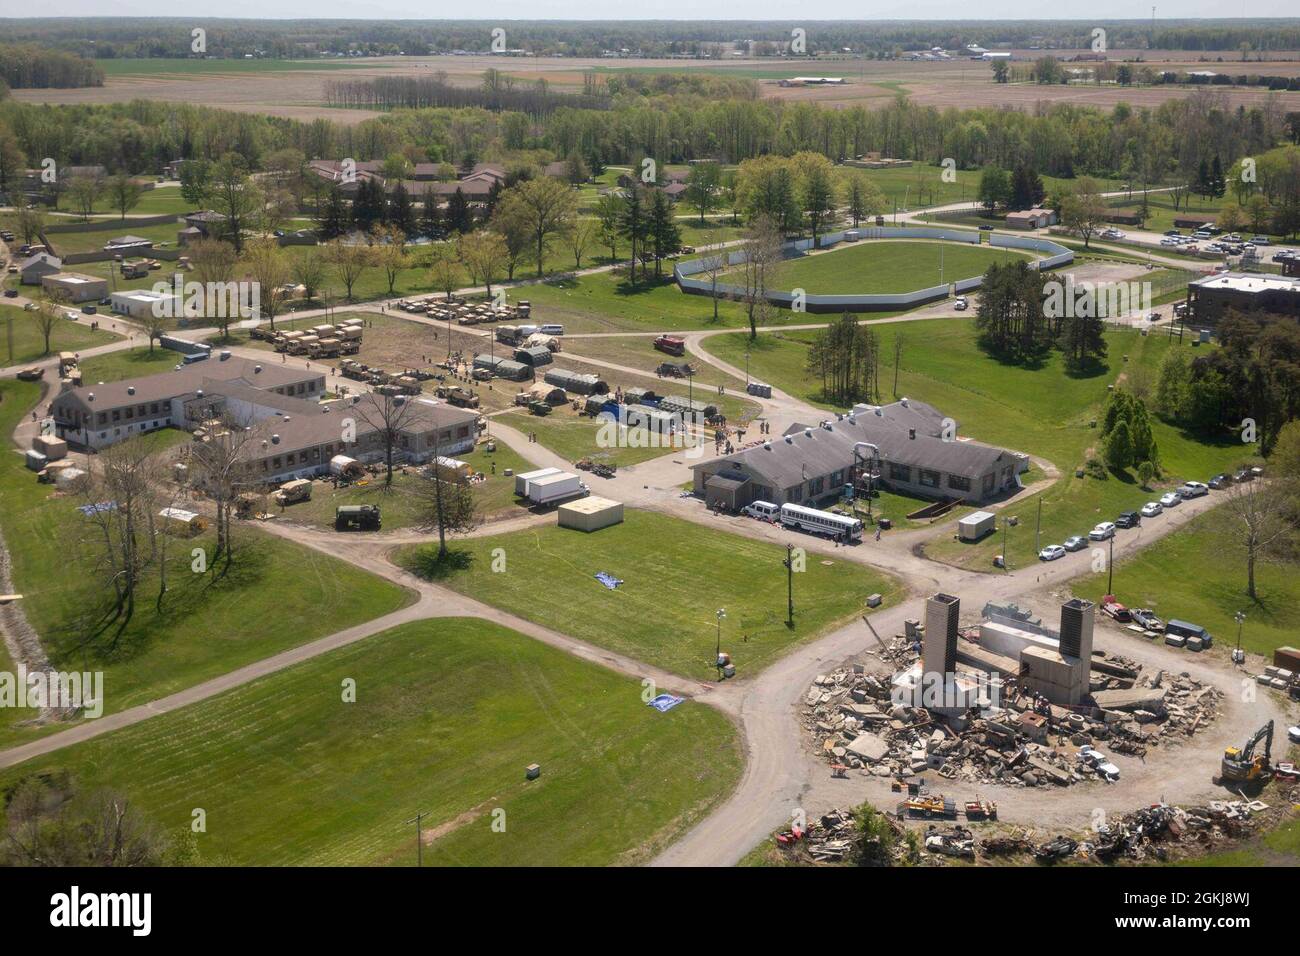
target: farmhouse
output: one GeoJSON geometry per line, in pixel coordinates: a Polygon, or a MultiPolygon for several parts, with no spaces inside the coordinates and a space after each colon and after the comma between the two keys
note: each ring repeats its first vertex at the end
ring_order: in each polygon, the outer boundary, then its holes
{"type": "Polygon", "coordinates": [[[945,418],[930,405],[905,398],[887,406],[856,406],[853,413],[813,426],[795,425],[782,437],[728,456],[693,466],[695,492],[711,504],[736,509],[757,500],[775,503],[817,504],[841,495],[845,484],[852,483],[854,466],[874,464],[874,454],[859,443],[877,446],[879,459],[878,483],[901,493],[929,499],[955,498],[979,505],[1018,485],[1017,476],[1029,467],[1025,455],[945,435],[945,418]]]}
{"type": "Polygon", "coordinates": [[[46,277],[58,274],[61,270],[61,260],[47,253],[39,253],[26,259],[18,264],[20,283],[26,285],[40,285],[46,277]]]}
{"type": "Polygon", "coordinates": [[[1273,275],[1249,273],[1220,273],[1206,276],[1188,283],[1189,314],[1196,325],[1215,325],[1226,310],[1233,309],[1244,312],[1261,311],[1300,318],[1300,279],[1273,275]]]}

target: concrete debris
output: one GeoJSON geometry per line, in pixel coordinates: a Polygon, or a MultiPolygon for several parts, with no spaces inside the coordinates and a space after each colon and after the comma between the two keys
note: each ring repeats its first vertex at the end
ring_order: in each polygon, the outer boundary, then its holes
{"type": "Polygon", "coordinates": [[[888,665],[875,675],[861,663],[818,674],[805,697],[802,717],[806,729],[839,777],[850,773],[904,779],[929,772],[958,783],[1022,787],[1067,786],[1104,777],[1091,763],[1078,759],[1081,747],[1102,746],[1116,754],[1143,758],[1152,746],[1187,738],[1211,725],[1218,715],[1223,693],[1186,675],[1160,671],[1144,676],[1139,664],[1114,654],[1106,658],[1113,671],[1134,677],[1094,677],[1093,706],[1068,711],[1008,684],[999,705],[955,717],[896,703],[891,697],[890,674],[911,667],[919,657],[917,641],[905,634],[883,643],[872,653],[888,665]]]}

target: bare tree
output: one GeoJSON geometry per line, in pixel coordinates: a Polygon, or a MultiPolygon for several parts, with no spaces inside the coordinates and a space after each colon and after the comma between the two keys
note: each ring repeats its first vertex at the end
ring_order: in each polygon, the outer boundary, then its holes
{"type": "Polygon", "coordinates": [[[81,215],[82,219],[88,221],[93,213],[95,205],[103,193],[103,184],[101,179],[97,177],[74,177],[68,184],[66,192],[75,210],[81,215]]]}
{"type": "Polygon", "coordinates": [[[711,248],[700,261],[703,267],[703,274],[709,278],[713,303],[713,319],[715,323],[719,319],[717,286],[720,278],[730,267],[727,249],[723,248],[720,234],[715,231],[710,231],[704,238],[703,245],[711,248]]]}
{"type": "Polygon", "coordinates": [[[138,204],[143,196],[144,190],[141,184],[125,173],[121,173],[110,178],[107,185],[107,193],[114,209],[118,211],[121,220],[125,220],[126,214],[138,204]]]}
{"type": "Polygon", "coordinates": [[[417,482],[413,487],[417,500],[417,526],[422,530],[437,529],[439,537],[438,560],[445,559],[447,552],[447,534],[467,533],[478,527],[482,519],[470,484],[447,480],[439,466],[441,450],[435,437],[434,456],[429,468],[430,477],[427,482],[417,482]]]}
{"type": "Polygon", "coordinates": [[[215,318],[223,338],[227,337],[232,316],[228,314],[230,310],[223,306],[228,303],[228,298],[220,294],[208,295],[208,290],[223,287],[232,281],[239,256],[234,246],[222,240],[202,239],[191,243],[188,247],[193,279],[203,290],[200,301],[203,318],[215,318]],[[221,313],[214,316],[210,312],[221,313]]]}
{"type": "Polygon", "coordinates": [[[324,284],[326,274],[327,262],[322,252],[317,248],[312,247],[305,250],[294,262],[292,268],[292,274],[293,280],[304,288],[304,295],[308,301],[312,300],[324,284]]]}
{"type": "Polygon", "coordinates": [[[567,242],[575,260],[575,270],[580,270],[582,266],[582,260],[588,249],[592,247],[598,238],[599,228],[598,222],[593,219],[577,219],[567,231],[567,242]]]}
{"type": "Polygon", "coordinates": [[[1253,600],[1257,600],[1256,577],[1257,564],[1280,554],[1286,543],[1295,533],[1295,528],[1290,520],[1291,500],[1286,488],[1279,482],[1258,480],[1231,485],[1222,508],[1221,521],[1222,531],[1236,550],[1244,554],[1247,568],[1247,594],[1253,600]]]}
{"type": "Polygon", "coordinates": [[[36,327],[43,337],[43,356],[51,353],[51,337],[60,320],[64,310],[67,306],[67,297],[63,293],[51,290],[41,294],[35,316],[36,327]]]}
{"type": "Polygon", "coordinates": [[[411,260],[406,251],[406,235],[402,230],[394,226],[376,228],[374,234],[377,242],[374,248],[375,261],[383,269],[387,283],[387,291],[390,296],[394,294],[396,283],[402,271],[411,265],[411,260]]]}
{"type": "Polygon", "coordinates": [[[224,555],[226,568],[233,562],[234,546],[231,521],[238,495],[257,481],[251,466],[252,459],[260,456],[260,451],[268,449],[274,440],[264,427],[239,421],[218,398],[203,413],[206,432],[202,440],[194,442],[189,446],[192,484],[203,490],[214,502],[217,540],[213,561],[224,555]]]}
{"type": "Polygon", "coordinates": [[[764,215],[758,217],[748,230],[742,249],[744,256],[742,267],[743,287],[751,341],[757,339],[757,329],[760,322],[765,322],[774,309],[767,293],[776,279],[782,259],[782,248],[780,230],[770,218],[764,215]]]}
{"type": "Polygon", "coordinates": [[[371,393],[348,410],[373,430],[369,440],[380,445],[383,450],[386,469],[385,485],[392,486],[395,454],[404,434],[412,422],[415,412],[414,405],[404,396],[381,395],[371,393]]]}
{"type": "Polygon", "coordinates": [[[96,456],[90,473],[78,489],[85,506],[83,551],[93,556],[96,567],[113,593],[112,606],[90,630],[86,638],[87,643],[117,624],[109,648],[115,647],[134,614],[137,588],[147,570],[157,558],[155,535],[157,488],[154,478],[155,454],[151,445],[138,437],[107,446],[96,456]]]}

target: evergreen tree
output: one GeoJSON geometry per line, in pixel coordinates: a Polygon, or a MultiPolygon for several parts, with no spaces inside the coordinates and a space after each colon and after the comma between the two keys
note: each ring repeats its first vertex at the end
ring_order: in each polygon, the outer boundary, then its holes
{"type": "Polygon", "coordinates": [[[406,235],[414,235],[417,230],[416,216],[415,209],[404,183],[399,181],[395,188],[390,201],[388,218],[389,224],[399,229],[406,235]]]}
{"type": "Polygon", "coordinates": [[[421,209],[421,221],[420,230],[426,236],[432,239],[438,237],[441,226],[441,214],[438,199],[432,188],[426,188],[423,197],[421,209]]]}
{"type": "Polygon", "coordinates": [[[630,278],[634,286],[636,282],[636,266],[639,248],[648,236],[649,222],[646,210],[644,188],[635,185],[628,192],[623,205],[620,225],[622,234],[628,238],[631,245],[631,257],[630,278]]]}
{"type": "Polygon", "coordinates": [[[653,193],[649,211],[648,234],[649,240],[654,252],[656,277],[661,274],[661,263],[664,258],[679,251],[681,247],[681,236],[675,220],[673,203],[663,191],[656,189],[653,193]]]}
{"type": "Polygon", "coordinates": [[[319,238],[324,241],[335,239],[346,232],[351,224],[347,204],[337,184],[330,187],[325,201],[319,210],[315,223],[319,238]]]}
{"type": "Polygon", "coordinates": [[[446,212],[446,225],[449,230],[462,234],[470,230],[472,223],[472,215],[468,201],[462,189],[458,187],[450,198],[446,212]]]}

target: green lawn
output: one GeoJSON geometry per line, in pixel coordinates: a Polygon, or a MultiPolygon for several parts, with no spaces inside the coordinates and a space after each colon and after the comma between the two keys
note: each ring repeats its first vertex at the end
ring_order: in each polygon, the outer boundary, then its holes
{"type": "MultiPolygon", "coordinates": [[[[714,322],[712,300],[704,296],[685,295],[679,291],[669,272],[658,280],[640,280],[634,287],[621,272],[595,274],[576,279],[559,279],[518,291],[515,295],[531,300],[535,321],[564,323],[567,332],[637,331],[651,333],[703,329],[714,325],[736,327],[745,325],[745,312],[739,303],[719,302],[719,320],[714,322]]],[[[781,311],[775,321],[788,320],[790,313],[781,311]]]]}
{"type": "Polygon", "coordinates": [[[741,759],[736,730],[720,712],[690,700],[663,714],[643,703],[641,684],[497,626],[473,619],[447,619],[406,624],[205,702],[9,770],[0,779],[4,789],[24,775],[69,770],[83,790],[108,786],[125,793],[144,816],[174,834],[186,833],[196,806],[207,811],[207,832],[196,837],[201,861],[234,865],[415,865],[414,826],[404,822],[424,812],[424,865],[520,866],[643,863],[722,799],[739,779],[741,759]],[[340,687],[355,680],[356,701],[344,703],[340,687]],[[541,764],[540,779],[525,781],[524,767],[541,764]]]}
{"type": "MultiPolygon", "coordinates": [[[[1228,516],[1211,511],[1195,518],[1187,527],[1117,563],[1114,569],[1114,591],[1122,602],[1133,607],[1149,607],[1166,620],[1173,617],[1203,625],[1216,637],[1216,647],[1224,650],[1235,645],[1237,626],[1233,616],[1238,610],[1246,613],[1241,642],[1247,650],[1270,658],[1274,647],[1297,644],[1297,608],[1300,604],[1300,567],[1286,560],[1259,563],[1256,576],[1258,600],[1251,600],[1246,592],[1245,556],[1238,553],[1223,526],[1228,516]]],[[[1106,575],[1089,575],[1071,582],[1074,593],[1096,602],[1106,591],[1106,575]]],[[[1162,517],[1145,520],[1150,526],[1162,521],[1162,517]]]]}
{"type": "MultiPolygon", "coordinates": [[[[60,256],[101,250],[110,239],[129,234],[152,240],[156,245],[174,249],[177,244],[177,232],[184,224],[175,223],[158,225],[140,225],[128,219],[120,223],[121,230],[90,230],[70,232],[47,232],[47,236],[60,256]]],[[[139,256],[147,258],[149,254],[147,250],[137,254],[133,252],[128,258],[139,256]]],[[[165,278],[166,268],[155,277],[154,282],[165,278]]],[[[74,269],[80,270],[80,265],[74,269]]]]}
{"type": "Polygon", "coordinates": [[[785,549],[682,520],[628,508],[623,523],[591,533],[551,526],[457,543],[458,561],[431,570],[428,549],[410,547],[399,552],[399,560],[419,573],[434,574],[445,585],[559,631],[675,672],[701,679],[717,676],[713,664],[716,639],[716,609],[727,609],[722,625],[722,648],[731,654],[741,676],[752,676],[796,644],[819,635],[863,612],[866,596],[879,591],[889,604],[903,595],[902,589],[889,578],[846,560],[824,561],[809,554],[805,572],[794,574],[795,628],[786,627],[785,549]],[[617,590],[607,590],[593,576],[603,570],[624,581],[617,590]],[[493,572],[495,549],[504,549],[506,571],[493,572]]]}
{"type": "MultiPolygon", "coordinates": [[[[886,402],[893,398],[893,354],[895,337],[904,339],[896,394],[929,402],[958,421],[959,434],[1045,458],[1055,464],[1063,476],[1043,494],[1042,544],[1055,543],[1159,496],[1141,489],[1131,476],[1111,476],[1105,480],[1072,477],[1099,437],[1091,422],[1099,417],[1110,384],[1121,374],[1150,376],[1151,381],[1167,348],[1191,348],[1158,335],[1143,336],[1132,330],[1108,330],[1109,369],[1093,376],[1068,376],[1055,353],[1038,369],[1007,365],[985,355],[977,346],[974,324],[965,318],[876,325],[882,355],[881,378],[886,402]]],[[[1189,478],[1205,480],[1243,460],[1239,442],[1208,443],[1153,418],[1164,474],[1157,484],[1166,488],[1189,478]]],[[[804,373],[808,344],[816,333],[805,331],[762,335],[750,353],[754,376],[827,409],[836,406],[820,400],[819,385],[804,373]]],[[[1003,546],[1001,534],[974,545],[941,538],[927,545],[927,555],[970,567],[987,570],[1003,546]]],[[[1034,530],[1038,496],[1021,502],[1011,511],[1022,520],[1009,534],[1008,551],[1013,569],[1036,561],[1034,530]]],[[[747,339],[743,333],[710,337],[705,348],[726,361],[743,364],[747,339]]]]}
{"type": "MultiPolygon", "coordinates": [[[[384,530],[412,527],[419,519],[420,506],[428,501],[410,493],[412,488],[428,484],[428,479],[413,474],[395,474],[393,486],[386,486],[382,476],[370,478],[365,485],[355,484],[335,489],[326,481],[314,481],[312,500],[288,506],[283,513],[286,520],[327,528],[333,528],[336,508],[341,505],[377,504],[381,507],[384,530]]],[[[514,499],[514,477],[507,477],[504,472],[510,468],[516,473],[529,470],[531,466],[503,442],[497,442],[495,453],[486,452],[486,443],[478,445],[473,451],[455,457],[470,464],[471,468],[488,476],[486,480],[472,487],[483,518],[499,517],[512,512],[524,513],[514,499]]],[[[269,510],[279,512],[280,508],[272,503],[269,510]]]]}
{"type": "MultiPolygon", "coordinates": [[[[159,583],[156,571],[150,571],[142,581],[133,619],[119,634],[114,630],[96,634],[93,627],[107,592],[94,566],[85,521],[76,510],[79,498],[52,494],[50,485],[39,484],[18,455],[6,450],[0,461],[0,492],[6,505],[0,515],[12,560],[14,590],[24,594],[24,608],[54,664],[60,669],[104,671],[106,712],[115,712],[165,695],[289,648],[393,611],[409,601],[409,592],[332,557],[286,542],[243,524],[236,526],[237,558],[228,573],[215,563],[203,574],[191,571],[191,548],[202,548],[211,557],[214,543],[211,533],[191,540],[172,539],[168,554],[168,593],[160,611],[155,604],[159,583]]],[[[8,435],[38,397],[37,385],[7,380],[0,383],[0,433],[8,435]]],[[[16,727],[29,714],[7,708],[0,711],[0,741],[6,744],[51,730],[16,727]]],[[[180,432],[166,432],[144,439],[161,449],[180,432]]]]}
{"type": "Polygon", "coordinates": [[[18,365],[35,361],[51,353],[62,351],[76,352],[112,342],[118,337],[105,330],[92,330],[87,323],[60,319],[52,331],[50,341],[50,353],[45,353],[44,338],[34,314],[14,306],[0,305],[0,357],[3,365],[18,365]]]}
{"type": "Polygon", "coordinates": [[[149,375],[172,370],[180,361],[180,354],[155,345],[152,350],[145,346],[117,351],[88,358],[81,364],[84,385],[90,385],[100,382],[111,382],[134,377],[149,375]]]}
{"type": "MultiPolygon", "coordinates": [[[[603,423],[594,418],[573,412],[569,407],[562,406],[546,416],[537,416],[525,411],[509,411],[493,419],[524,433],[536,432],[538,443],[572,463],[584,458],[625,467],[668,454],[680,457],[696,449],[664,447],[663,442],[657,447],[629,447],[633,440],[647,442],[656,438],[645,430],[629,430],[619,427],[620,443],[617,447],[602,447],[598,444],[602,434],[603,423]]],[[[710,444],[708,452],[712,455],[710,444]]]]}
{"type": "Polygon", "coordinates": [[[1015,251],[955,242],[914,240],[888,240],[843,244],[838,248],[789,261],[782,266],[775,285],[786,290],[801,288],[810,295],[902,293],[982,275],[992,264],[1013,261],[1029,261],[1030,257],[1015,251]]]}

